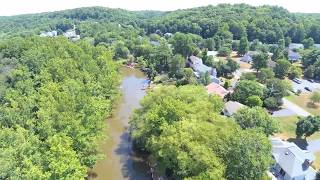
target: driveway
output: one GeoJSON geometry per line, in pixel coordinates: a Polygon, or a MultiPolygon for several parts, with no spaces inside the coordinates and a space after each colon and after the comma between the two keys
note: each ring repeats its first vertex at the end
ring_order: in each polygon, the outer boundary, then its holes
{"type": "Polygon", "coordinates": [[[313,115],[303,109],[297,105],[284,98],[283,99],[283,106],[284,106],[288,109],[296,114],[296,115],[305,117],[308,116],[313,115]]]}
{"type": "Polygon", "coordinates": [[[283,109],[282,109],[278,111],[274,111],[272,114],[272,117],[282,117],[295,116],[296,114],[296,113],[287,108],[283,109]]]}
{"type": "Polygon", "coordinates": [[[307,80],[303,79],[301,79],[301,84],[299,84],[293,81],[292,82],[291,80],[293,89],[296,93],[297,90],[301,90],[303,92],[310,92],[308,91],[307,91],[303,88],[308,87],[313,91],[315,91],[320,89],[320,84],[316,82],[312,83],[307,80]]]}
{"type": "Polygon", "coordinates": [[[314,140],[312,141],[308,141],[307,150],[313,153],[318,152],[320,151],[320,140],[314,140]]]}

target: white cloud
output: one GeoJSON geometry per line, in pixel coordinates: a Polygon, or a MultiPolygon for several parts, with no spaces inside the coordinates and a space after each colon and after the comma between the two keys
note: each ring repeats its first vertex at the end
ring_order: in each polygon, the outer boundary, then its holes
{"type": "Polygon", "coordinates": [[[156,1],[152,0],[0,0],[1,5],[0,8],[0,15],[10,15],[30,13],[34,13],[52,11],[75,8],[77,7],[96,6],[101,6],[115,8],[120,8],[132,10],[162,10],[162,11],[188,8],[206,5],[211,4],[215,5],[221,3],[245,3],[253,5],[263,5],[265,4],[282,6],[292,12],[305,12],[320,13],[320,6],[317,5],[317,0],[306,0],[302,1],[284,0],[160,0],[156,1]]]}

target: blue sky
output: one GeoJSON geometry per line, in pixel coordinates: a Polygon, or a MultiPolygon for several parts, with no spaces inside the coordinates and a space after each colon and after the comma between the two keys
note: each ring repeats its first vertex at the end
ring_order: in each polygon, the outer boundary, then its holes
{"type": "Polygon", "coordinates": [[[52,11],[75,8],[77,7],[96,6],[101,6],[115,8],[121,8],[131,10],[160,10],[164,11],[169,10],[181,9],[194,7],[207,5],[209,4],[216,5],[220,3],[245,3],[256,6],[265,4],[282,6],[292,12],[301,12],[320,13],[319,1],[315,0],[302,0],[304,1],[296,0],[155,0],[88,0],[0,0],[1,3],[0,8],[0,16],[43,12],[52,11]]]}

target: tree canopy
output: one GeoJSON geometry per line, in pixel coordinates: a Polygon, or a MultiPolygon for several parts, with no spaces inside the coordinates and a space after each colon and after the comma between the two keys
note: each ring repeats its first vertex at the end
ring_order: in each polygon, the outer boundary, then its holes
{"type": "Polygon", "coordinates": [[[202,87],[192,86],[182,86],[180,87],[169,86],[165,87],[159,87],[145,97],[141,103],[142,107],[136,111],[131,122],[132,134],[136,147],[150,153],[151,157],[156,163],[161,172],[174,179],[258,179],[262,178],[271,162],[271,145],[266,135],[254,130],[243,130],[230,120],[226,119],[219,114],[222,109],[222,102],[219,97],[208,95],[202,87]]]}
{"type": "Polygon", "coordinates": [[[1,140],[0,149],[0,179],[12,178],[17,179],[59,179],[63,178],[80,179],[86,176],[87,168],[92,168],[99,157],[97,142],[103,138],[104,119],[110,115],[113,103],[118,94],[119,77],[117,71],[118,65],[112,61],[113,53],[106,48],[101,46],[95,47],[84,41],[73,43],[64,38],[56,38],[52,39],[36,37],[29,38],[14,38],[6,40],[0,42],[0,54],[2,59],[6,58],[13,59],[11,63],[5,65],[8,69],[5,82],[0,85],[5,87],[0,97],[0,136],[1,140]]]}
{"type": "Polygon", "coordinates": [[[254,107],[252,108],[244,108],[239,111],[233,115],[233,117],[238,124],[244,129],[248,129],[255,128],[259,129],[267,135],[274,135],[272,134],[278,132],[279,128],[279,125],[276,120],[271,117],[270,116],[263,108],[259,107],[254,107]]]}

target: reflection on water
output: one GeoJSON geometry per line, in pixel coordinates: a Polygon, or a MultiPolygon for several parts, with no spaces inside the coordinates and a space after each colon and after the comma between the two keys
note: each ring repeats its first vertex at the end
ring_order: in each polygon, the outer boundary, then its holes
{"type": "Polygon", "coordinates": [[[101,148],[106,157],[104,160],[99,161],[93,169],[88,173],[89,179],[104,180],[120,180],[124,179],[135,180],[151,179],[147,174],[148,168],[145,162],[132,151],[132,144],[127,130],[129,119],[134,109],[139,108],[139,101],[145,96],[145,92],[142,89],[146,79],[143,73],[137,70],[128,68],[122,68],[123,76],[123,80],[121,86],[122,98],[112,117],[106,120],[108,128],[107,135],[110,137],[101,146],[101,148]]]}

